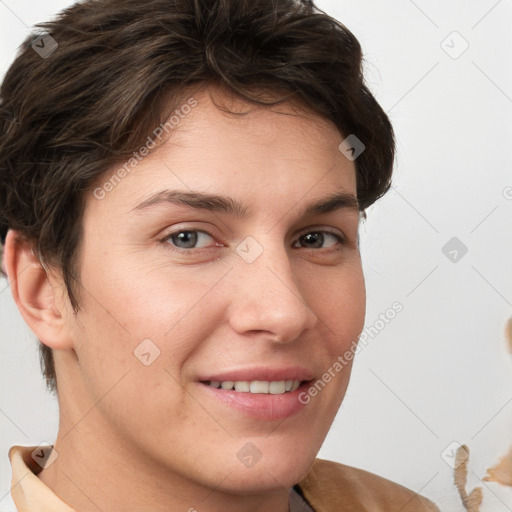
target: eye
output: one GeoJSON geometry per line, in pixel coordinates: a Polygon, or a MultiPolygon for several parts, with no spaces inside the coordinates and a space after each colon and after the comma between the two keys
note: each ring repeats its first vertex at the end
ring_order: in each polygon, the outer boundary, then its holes
{"type": "Polygon", "coordinates": [[[203,248],[208,246],[208,239],[213,239],[213,237],[204,231],[188,229],[182,229],[166,235],[161,241],[170,245],[180,252],[189,252],[188,249],[196,249],[203,248]]]}
{"type": "Polygon", "coordinates": [[[300,236],[296,243],[303,243],[307,244],[305,248],[317,249],[320,248],[329,248],[335,245],[337,241],[340,245],[344,244],[345,240],[341,235],[329,231],[321,230],[317,231],[311,231],[300,236]],[[334,240],[334,243],[332,243],[326,247],[322,245],[327,241],[334,240]]]}
{"type": "MultiPolygon", "coordinates": [[[[167,234],[159,240],[172,250],[184,254],[191,254],[195,252],[194,249],[201,249],[211,247],[214,245],[219,246],[223,245],[218,243],[212,244],[211,241],[215,239],[208,233],[204,231],[192,229],[181,229],[167,234]]],[[[300,236],[293,246],[295,248],[316,249],[328,249],[337,245],[343,245],[345,241],[344,237],[337,233],[325,230],[308,231],[300,236]]]]}

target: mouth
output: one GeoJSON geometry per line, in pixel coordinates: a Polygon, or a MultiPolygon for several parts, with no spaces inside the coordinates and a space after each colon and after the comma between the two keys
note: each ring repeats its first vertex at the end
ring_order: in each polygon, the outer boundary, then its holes
{"type": "Polygon", "coordinates": [[[210,380],[204,381],[199,381],[203,384],[218,389],[229,391],[234,391],[242,393],[279,395],[296,391],[300,386],[309,381],[293,379],[287,379],[289,380],[271,381],[258,380],[246,381],[229,381],[231,380],[219,381],[210,380]]]}
{"type": "Polygon", "coordinates": [[[197,383],[201,392],[209,400],[223,408],[228,408],[231,416],[233,412],[252,419],[262,421],[269,421],[282,420],[298,414],[303,411],[307,403],[299,398],[307,390],[314,379],[305,380],[293,379],[286,380],[271,381],[255,380],[248,381],[214,380],[202,380],[197,383]]]}

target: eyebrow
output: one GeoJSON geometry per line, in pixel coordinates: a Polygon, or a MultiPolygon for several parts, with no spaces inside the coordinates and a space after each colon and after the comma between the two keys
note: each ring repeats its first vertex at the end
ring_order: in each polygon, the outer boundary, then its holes
{"type": "MultiPolygon", "coordinates": [[[[190,207],[199,210],[204,210],[222,213],[241,218],[245,218],[252,215],[252,210],[237,200],[230,197],[199,192],[187,192],[172,190],[164,190],[150,196],[131,210],[131,212],[148,209],[163,204],[173,204],[190,207]]],[[[339,210],[347,210],[359,213],[360,207],[358,200],[355,195],[345,192],[337,192],[326,197],[316,201],[308,205],[301,211],[301,215],[306,216],[318,215],[328,213],[339,210]]]]}

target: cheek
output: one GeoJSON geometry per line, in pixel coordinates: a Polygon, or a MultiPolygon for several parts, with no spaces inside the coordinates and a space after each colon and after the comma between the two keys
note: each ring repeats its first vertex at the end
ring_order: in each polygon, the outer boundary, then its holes
{"type": "MultiPolygon", "coordinates": [[[[148,363],[148,367],[154,368],[161,367],[167,369],[179,378],[180,367],[211,333],[213,323],[221,321],[218,311],[219,302],[211,299],[211,291],[215,284],[222,276],[222,271],[199,274],[192,269],[175,270],[169,266],[160,268],[150,265],[133,268],[133,260],[125,262],[118,258],[115,265],[105,257],[104,265],[84,265],[82,304],[75,326],[76,351],[81,363],[92,378],[98,380],[100,385],[107,386],[115,377],[119,377],[129,369],[138,371],[148,363]]],[[[150,384],[156,372],[144,376],[143,385],[150,384]]]]}
{"type": "Polygon", "coordinates": [[[329,334],[329,352],[331,357],[336,357],[345,351],[360,334],[364,327],[366,304],[366,296],[365,283],[361,265],[355,261],[353,265],[348,266],[337,274],[332,275],[328,278],[319,280],[313,292],[315,308],[318,316],[329,334]]]}
{"type": "Polygon", "coordinates": [[[309,304],[319,319],[318,334],[322,342],[315,351],[315,356],[321,363],[322,373],[317,382],[312,384],[310,399],[325,411],[324,416],[320,421],[319,430],[326,429],[334,417],[344,397],[349,381],[358,338],[364,327],[366,304],[366,295],[364,278],[361,264],[355,259],[352,264],[348,264],[337,272],[333,272],[328,276],[320,274],[314,280],[312,276],[306,276],[304,283],[308,288],[309,304]]]}
{"type": "Polygon", "coordinates": [[[177,291],[163,299],[155,288],[152,294],[142,293],[145,289],[129,281],[123,287],[111,288],[107,286],[94,288],[101,300],[95,300],[88,294],[82,311],[78,316],[76,325],[77,353],[81,376],[86,394],[102,417],[126,434],[139,432],[143,425],[158,432],[162,421],[166,428],[179,425],[187,411],[185,404],[186,397],[181,386],[182,367],[203,339],[208,336],[208,327],[205,323],[206,314],[199,308],[191,307],[198,299],[188,301],[177,291]]]}

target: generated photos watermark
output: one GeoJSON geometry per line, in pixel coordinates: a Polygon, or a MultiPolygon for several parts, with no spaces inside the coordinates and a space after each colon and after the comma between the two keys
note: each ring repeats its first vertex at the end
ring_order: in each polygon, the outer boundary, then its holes
{"type": "Polygon", "coordinates": [[[178,109],[176,109],[174,114],[169,117],[165,123],[161,123],[152,133],[153,137],[148,136],[146,142],[139,150],[134,152],[132,157],[120,167],[100,186],[95,188],[93,192],[94,197],[99,200],[104,199],[107,193],[112,191],[133,169],[137,167],[140,162],[158,145],[155,139],[162,140],[164,134],[168,134],[179,125],[182,119],[186,117],[198,103],[196,99],[192,97],[178,109]]]}
{"type": "Polygon", "coordinates": [[[385,312],[380,314],[378,319],[371,325],[365,328],[360,335],[357,340],[353,340],[350,347],[343,354],[338,356],[331,366],[323,373],[321,377],[311,384],[309,388],[298,395],[298,399],[301,404],[306,405],[311,401],[311,398],[317,396],[327,385],[330,382],[352,361],[355,355],[368,345],[370,339],[374,338],[403,310],[403,306],[400,302],[396,301],[385,312]]]}

